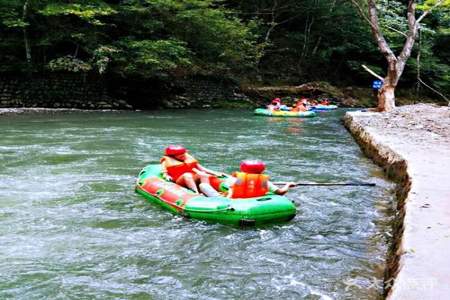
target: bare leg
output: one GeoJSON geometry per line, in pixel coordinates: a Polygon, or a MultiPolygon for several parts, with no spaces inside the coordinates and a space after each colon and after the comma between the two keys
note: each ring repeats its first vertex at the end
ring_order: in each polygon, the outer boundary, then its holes
{"type": "Polygon", "coordinates": [[[200,182],[203,183],[208,184],[210,183],[209,179],[209,175],[203,172],[199,173],[196,174],[199,175],[200,179],[200,182]]]}
{"type": "Polygon", "coordinates": [[[176,182],[177,184],[187,187],[196,193],[199,193],[197,186],[197,185],[193,176],[191,173],[184,173],[176,182]]]}
{"type": "Polygon", "coordinates": [[[202,193],[206,195],[208,197],[216,197],[221,195],[211,186],[209,177],[211,176],[204,172],[197,172],[197,174],[200,178],[201,183],[200,183],[199,187],[202,193]]]}
{"type": "Polygon", "coordinates": [[[202,193],[208,197],[215,197],[220,196],[220,192],[219,194],[209,183],[200,183],[199,187],[202,193]]]}

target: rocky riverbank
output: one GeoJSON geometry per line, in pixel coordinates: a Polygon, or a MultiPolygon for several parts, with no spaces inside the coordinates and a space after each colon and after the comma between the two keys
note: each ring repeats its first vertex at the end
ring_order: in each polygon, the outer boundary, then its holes
{"type": "Polygon", "coordinates": [[[385,288],[388,299],[450,299],[450,260],[447,254],[450,250],[450,108],[420,104],[400,107],[389,113],[357,112],[348,112],[343,121],[365,153],[385,169],[387,175],[398,183],[397,219],[393,228],[394,240],[386,268],[385,288]]]}

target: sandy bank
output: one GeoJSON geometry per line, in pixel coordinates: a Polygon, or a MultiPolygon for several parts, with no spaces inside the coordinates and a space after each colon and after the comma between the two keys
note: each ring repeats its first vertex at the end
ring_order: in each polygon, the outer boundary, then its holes
{"type": "Polygon", "coordinates": [[[398,202],[397,221],[394,227],[394,242],[391,255],[388,260],[385,284],[388,299],[450,299],[450,108],[421,104],[401,107],[390,113],[350,112],[345,115],[344,122],[367,155],[384,168],[387,174],[398,183],[398,202]]]}

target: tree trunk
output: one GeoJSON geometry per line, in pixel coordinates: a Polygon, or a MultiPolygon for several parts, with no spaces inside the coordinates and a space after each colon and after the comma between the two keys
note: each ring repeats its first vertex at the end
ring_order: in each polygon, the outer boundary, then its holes
{"type": "Polygon", "coordinates": [[[395,107],[395,86],[393,86],[389,84],[386,84],[379,90],[378,95],[378,111],[383,112],[388,112],[394,109],[395,107]]]}
{"type": "MultiPolygon", "coordinates": [[[[31,75],[32,67],[32,63],[31,48],[29,43],[27,29],[27,28],[26,24],[23,28],[24,44],[25,48],[25,52],[27,64],[27,71],[29,77],[31,75]]],[[[28,12],[29,0],[24,1],[23,10],[23,14],[22,16],[23,22],[26,22],[28,12]]]]}
{"type": "MultiPolygon", "coordinates": [[[[361,5],[356,0],[352,0],[353,3],[363,17],[368,21],[375,40],[376,41],[381,52],[385,57],[388,63],[388,71],[382,87],[379,91],[378,96],[378,111],[389,111],[395,108],[395,89],[404,70],[406,63],[410,56],[420,27],[420,22],[430,13],[432,9],[444,4],[444,0],[439,0],[431,7],[427,10],[424,11],[420,17],[416,19],[416,5],[415,0],[408,0],[407,14],[408,30],[403,48],[400,54],[396,56],[388,44],[382,33],[378,17],[378,13],[376,4],[376,0],[367,0],[368,8],[368,15],[366,16],[361,5]]],[[[419,60],[420,56],[418,56],[418,81],[423,84],[423,82],[420,78],[420,67],[419,60]]]]}

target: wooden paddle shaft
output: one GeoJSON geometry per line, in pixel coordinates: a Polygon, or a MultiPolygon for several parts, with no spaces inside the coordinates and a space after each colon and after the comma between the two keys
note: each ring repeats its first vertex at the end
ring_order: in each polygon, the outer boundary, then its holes
{"type": "MultiPolygon", "coordinates": [[[[374,183],[360,182],[334,182],[336,183],[330,182],[326,183],[310,182],[298,182],[293,185],[295,186],[376,186],[376,184],[374,183]]],[[[288,183],[289,182],[272,182],[276,185],[284,185],[288,183]]]]}

